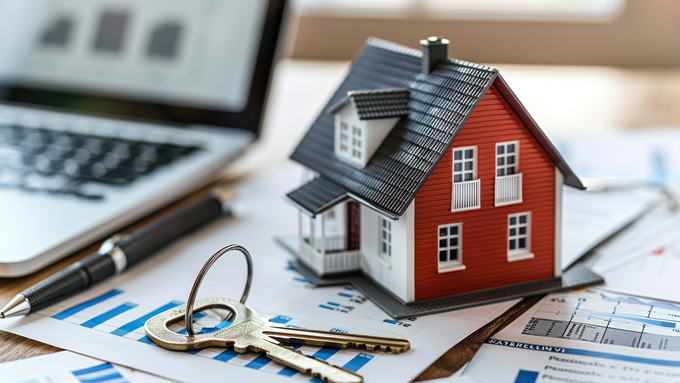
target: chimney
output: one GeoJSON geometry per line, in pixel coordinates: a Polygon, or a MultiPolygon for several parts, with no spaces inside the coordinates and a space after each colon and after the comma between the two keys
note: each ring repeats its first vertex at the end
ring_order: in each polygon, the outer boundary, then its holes
{"type": "Polygon", "coordinates": [[[449,40],[440,38],[435,36],[432,36],[428,38],[420,41],[423,50],[423,54],[421,64],[421,72],[428,74],[432,72],[436,68],[440,61],[445,61],[448,57],[448,48],[449,40]]]}

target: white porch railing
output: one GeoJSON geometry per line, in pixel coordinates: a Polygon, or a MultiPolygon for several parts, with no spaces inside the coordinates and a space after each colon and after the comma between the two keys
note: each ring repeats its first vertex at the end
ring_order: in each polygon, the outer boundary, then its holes
{"type": "Polygon", "coordinates": [[[360,250],[337,250],[330,252],[323,253],[310,244],[305,238],[300,241],[300,259],[310,267],[314,269],[320,276],[331,274],[359,270],[361,267],[361,254],[360,250]]]}
{"type": "Polygon", "coordinates": [[[344,251],[345,247],[346,247],[345,242],[345,236],[335,236],[331,237],[325,237],[325,252],[327,253],[340,251],[344,251]]]}
{"type": "Polygon", "coordinates": [[[480,198],[481,180],[472,180],[474,181],[456,182],[453,183],[452,191],[451,210],[453,212],[480,208],[480,198]]]}
{"type": "Polygon", "coordinates": [[[495,206],[499,206],[516,203],[522,203],[522,173],[500,177],[496,177],[495,182],[495,206]]]}

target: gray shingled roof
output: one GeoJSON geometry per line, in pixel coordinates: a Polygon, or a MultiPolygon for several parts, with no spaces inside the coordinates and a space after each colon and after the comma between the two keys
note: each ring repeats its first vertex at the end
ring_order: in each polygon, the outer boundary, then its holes
{"type": "Polygon", "coordinates": [[[349,73],[329,102],[326,110],[343,100],[349,91],[403,88],[410,89],[408,102],[409,114],[394,127],[365,167],[341,159],[334,155],[334,126],[333,115],[325,112],[320,114],[291,156],[293,160],[318,173],[321,178],[347,190],[347,195],[393,219],[397,219],[402,215],[445,153],[468,118],[493,82],[565,177],[565,184],[578,188],[585,188],[498,74],[498,70],[487,66],[449,59],[428,75],[420,72],[421,51],[377,39],[370,39],[355,60],[349,73]]]}
{"type": "Polygon", "coordinates": [[[287,197],[303,211],[309,215],[314,216],[333,206],[347,198],[347,190],[333,183],[322,178],[316,178],[287,195],[287,197]]]}
{"type": "Polygon", "coordinates": [[[327,112],[333,114],[338,112],[351,102],[355,107],[360,120],[377,119],[384,118],[406,116],[409,112],[408,106],[409,92],[409,88],[395,88],[391,89],[357,90],[349,91],[345,97],[335,104],[328,108],[327,112]]]}

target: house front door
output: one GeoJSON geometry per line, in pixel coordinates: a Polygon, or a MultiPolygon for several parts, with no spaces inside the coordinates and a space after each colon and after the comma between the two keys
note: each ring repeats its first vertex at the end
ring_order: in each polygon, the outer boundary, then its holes
{"type": "Polygon", "coordinates": [[[356,250],[360,249],[360,204],[350,200],[347,204],[347,240],[347,250],[356,250]]]}

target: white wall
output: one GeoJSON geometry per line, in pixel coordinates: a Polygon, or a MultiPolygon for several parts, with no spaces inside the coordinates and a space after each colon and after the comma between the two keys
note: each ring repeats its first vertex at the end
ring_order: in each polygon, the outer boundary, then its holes
{"type": "Polygon", "coordinates": [[[365,131],[364,135],[366,138],[364,148],[364,160],[366,164],[375,153],[384,140],[399,120],[398,116],[393,118],[389,118],[365,120],[365,131]]]}
{"type": "Polygon", "coordinates": [[[362,270],[371,277],[405,302],[414,302],[414,230],[413,219],[414,215],[413,202],[399,221],[392,221],[392,254],[389,261],[384,260],[379,251],[380,240],[380,215],[366,206],[361,205],[361,234],[362,270]]]}
{"type": "Polygon", "coordinates": [[[346,226],[346,214],[347,204],[343,202],[335,205],[335,206],[322,214],[325,215],[325,236],[326,238],[338,236],[345,236],[346,226]]]}
{"type": "Polygon", "coordinates": [[[561,255],[562,245],[562,203],[563,181],[563,176],[559,169],[555,166],[555,277],[558,277],[562,275],[561,255]]]}

